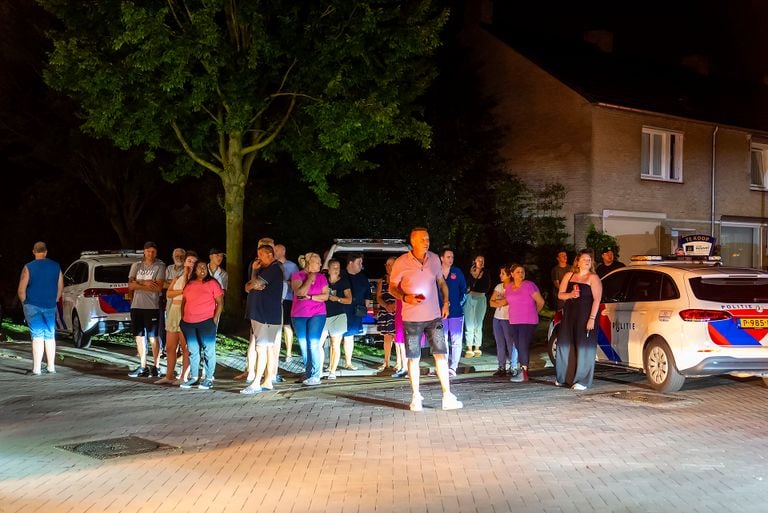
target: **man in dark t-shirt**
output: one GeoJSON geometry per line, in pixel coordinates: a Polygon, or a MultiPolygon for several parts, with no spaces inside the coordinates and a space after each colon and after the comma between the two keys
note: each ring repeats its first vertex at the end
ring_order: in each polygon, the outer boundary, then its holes
{"type": "Polygon", "coordinates": [[[243,395],[250,395],[259,393],[264,389],[272,390],[274,380],[273,373],[275,353],[272,349],[274,344],[279,344],[279,337],[282,327],[282,317],[283,273],[281,265],[275,258],[273,246],[261,245],[257,251],[260,267],[252,273],[252,278],[245,286],[249,294],[248,305],[248,314],[251,324],[251,334],[248,352],[248,376],[249,386],[240,391],[243,395]]]}
{"type": "Polygon", "coordinates": [[[602,279],[606,275],[612,271],[626,266],[625,264],[615,259],[615,255],[614,248],[610,246],[604,248],[601,252],[602,263],[597,266],[596,271],[597,275],[602,279]]]}

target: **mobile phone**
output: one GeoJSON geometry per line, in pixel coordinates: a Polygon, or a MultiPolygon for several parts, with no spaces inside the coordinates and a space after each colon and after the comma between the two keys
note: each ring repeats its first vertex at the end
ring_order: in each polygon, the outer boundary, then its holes
{"type": "Polygon", "coordinates": [[[426,299],[425,295],[420,293],[415,296],[418,300],[422,300],[422,301],[426,299]]]}

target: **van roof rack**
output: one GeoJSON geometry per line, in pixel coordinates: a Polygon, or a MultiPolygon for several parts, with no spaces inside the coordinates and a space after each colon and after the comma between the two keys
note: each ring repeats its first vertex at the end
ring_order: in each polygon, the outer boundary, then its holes
{"type": "Polygon", "coordinates": [[[335,243],[348,244],[373,243],[392,244],[405,244],[405,240],[401,238],[338,238],[333,240],[335,243]]]}
{"type": "Polygon", "coordinates": [[[130,256],[143,255],[143,250],[123,249],[118,250],[91,250],[81,251],[80,254],[81,257],[92,256],[103,256],[107,255],[124,256],[130,256]]]}

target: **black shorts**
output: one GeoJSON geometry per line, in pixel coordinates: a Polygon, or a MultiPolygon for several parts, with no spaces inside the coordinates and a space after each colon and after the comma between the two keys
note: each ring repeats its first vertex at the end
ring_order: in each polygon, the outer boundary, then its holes
{"type": "Polygon", "coordinates": [[[141,336],[156,337],[158,332],[159,313],[159,309],[132,309],[130,310],[132,332],[134,336],[141,336]]]}

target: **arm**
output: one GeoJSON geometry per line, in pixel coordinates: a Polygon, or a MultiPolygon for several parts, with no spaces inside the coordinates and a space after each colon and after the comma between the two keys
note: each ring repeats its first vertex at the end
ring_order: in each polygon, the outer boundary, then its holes
{"type": "Polygon", "coordinates": [[[166,293],[166,297],[169,299],[172,299],[183,294],[183,290],[177,290],[173,289],[173,287],[178,279],[180,277],[177,277],[172,280],[166,293]]]}
{"type": "Polygon", "coordinates": [[[560,283],[558,291],[558,299],[563,300],[567,300],[571,299],[575,297],[573,292],[569,293],[566,292],[567,286],[570,279],[573,273],[568,271],[564,276],[560,283]]]}
{"type": "Polygon", "coordinates": [[[223,308],[224,304],[224,296],[222,293],[215,298],[216,305],[213,319],[215,324],[218,325],[223,308]]]}
{"type": "Polygon", "coordinates": [[[380,279],[377,283],[375,298],[376,300],[376,304],[383,308],[386,308],[386,302],[383,300],[382,295],[382,282],[384,278],[383,277],[381,281],[380,279]]]}
{"type": "Polygon", "coordinates": [[[449,314],[450,303],[449,298],[449,292],[447,284],[441,274],[438,274],[436,281],[438,286],[441,292],[443,300],[442,311],[442,318],[447,318],[449,314]]]}
{"type": "Polygon", "coordinates": [[[294,290],[294,294],[298,296],[306,296],[309,289],[314,282],[316,273],[307,273],[307,277],[303,282],[300,280],[293,280],[292,285],[294,290]]]}
{"type": "Polygon", "coordinates": [[[352,294],[351,289],[347,288],[344,291],[344,297],[336,296],[329,296],[336,299],[331,299],[331,300],[342,304],[349,305],[352,303],[353,298],[352,294]]]}
{"type": "Polygon", "coordinates": [[[29,273],[27,268],[25,264],[22,270],[17,291],[18,296],[22,304],[26,301],[26,290],[28,285],[29,279],[29,273]]]}
{"type": "Polygon", "coordinates": [[[587,324],[586,328],[588,331],[594,329],[599,308],[602,298],[602,282],[595,274],[591,274],[589,281],[593,295],[593,300],[589,318],[587,324]]]}
{"type": "Polygon", "coordinates": [[[495,290],[493,291],[490,299],[489,300],[489,306],[496,308],[502,307],[508,305],[507,301],[503,294],[503,288],[501,292],[495,290]]]}
{"type": "Polygon", "coordinates": [[[63,276],[61,272],[62,271],[60,271],[58,279],[57,289],[57,302],[61,299],[63,291],[63,276]]]}
{"type": "Polygon", "coordinates": [[[324,302],[328,301],[329,295],[329,289],[328,285],[325,285],[322,290],[321,294],[314,294],[309,296],[309,300],[320,302],[324,302]]]}
{"type": "Polygon", "coordinates": [[[532,294],[532,297],[535,303],[536,303],[536,307],[537,313],[541,312],[544,306],[545,302],[540,292],[538,290],[532,294]]]}

